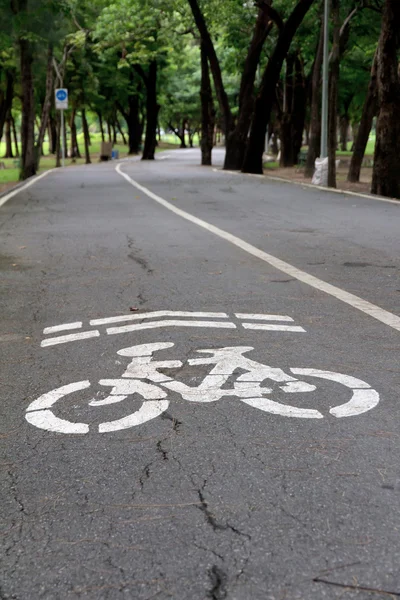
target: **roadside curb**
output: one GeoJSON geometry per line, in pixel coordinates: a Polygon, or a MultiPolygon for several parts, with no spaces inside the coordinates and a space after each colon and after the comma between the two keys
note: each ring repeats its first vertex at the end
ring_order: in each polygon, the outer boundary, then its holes
{"type": "Polygon", "coordinates": [[[367,194],[345,190],[331,188],[323,186],[319,186],[305,182],[301,182],[266,174],[259,174],[243,173],[239,171],[230,171],[221,169],[213,168],[214,172],[228,173],[234,175],[240,175],[263,179],[269,179],[269,180],[303,187],[304,188],[310,188],[315,190],[362,198],[394,204],[400,207],[400,200],[392,199],[370,194],[367,194]]]}

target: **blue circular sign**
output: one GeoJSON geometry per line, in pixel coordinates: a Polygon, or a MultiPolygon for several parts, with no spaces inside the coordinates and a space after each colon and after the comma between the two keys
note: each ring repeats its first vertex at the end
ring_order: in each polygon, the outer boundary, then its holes
{"type": "Polygon", "coordinates": [[[58,101],[62,102],[66,100],[67,98],[67,92],[63,89],[59,89],[56,93],[56,97],[58,101]]]}

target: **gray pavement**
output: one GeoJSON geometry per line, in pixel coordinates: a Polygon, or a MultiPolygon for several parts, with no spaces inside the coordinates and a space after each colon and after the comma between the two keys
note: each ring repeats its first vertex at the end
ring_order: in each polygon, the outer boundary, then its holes
{"type": "MultiPolygon", "coordinates": [[[[265,600],[380,599],[400,596],[400,476],[399,331],[332,296],[303,283],[167,209],[130,185],[110,163],[55,171],[0,207],[1,330],[1,488],[0,503],[1,559],[0,598],[21,600],[90,598],[94,599],[265,600]],[[88,425],[88,434],[49,431],[50,401],[52,414],[65,423],[88,425]],[[226,362],[216,360],[220,348],[230,348],[226,362]],[[325,379],[326,372],[358,378],[325,379]],[[151,349],[153,361],[175,361],[149,368],[151,349]],[[46,330],[72,322],[74,329],[46,330]],[[261,325],[286,326],[287,330],[264,329],[261,325]],[[130,427],[122,428],[128,415],[133,415],[130,427]],[[246,346],[247,362],[237,350],[246,346]],[[334,415],[345,404],[343,416],[334,415]]],[[[124,161],[121,168],[132,179],[175,206],[316,277],[400,316],[400,205],[324,192],[198,166],[198,150],[164,152],[153,162],[124,161]]],[[[222,151],[215,151],[215,164],[222,164],[222,151]]]]}

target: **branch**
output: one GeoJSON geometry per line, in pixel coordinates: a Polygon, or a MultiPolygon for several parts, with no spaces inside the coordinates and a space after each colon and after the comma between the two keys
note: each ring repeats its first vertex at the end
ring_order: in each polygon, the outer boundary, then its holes
{"type": "Polygon", "coordinates": [[[264,0],[259,0],[256,4],[258,8],[264,10],[271,19],[277,26],[280,31],[283,29],[284,25],[283,21],[281,17],[277,11],[269,4],[264,0]]]}

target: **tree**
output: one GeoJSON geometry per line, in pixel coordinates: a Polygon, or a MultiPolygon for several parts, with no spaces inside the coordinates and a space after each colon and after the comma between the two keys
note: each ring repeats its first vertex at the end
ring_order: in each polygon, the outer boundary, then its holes
{"type": "Polygon", "coordinates": [[[382,21],[381,35],[379,41],[377,57],[377,82],[379,111],[377,120],[375,153],[372,186],[372,193],[400,199],[400,88],[398,54],[400,25],[400,3],[396,0],[385,0],[382,21]]]}

